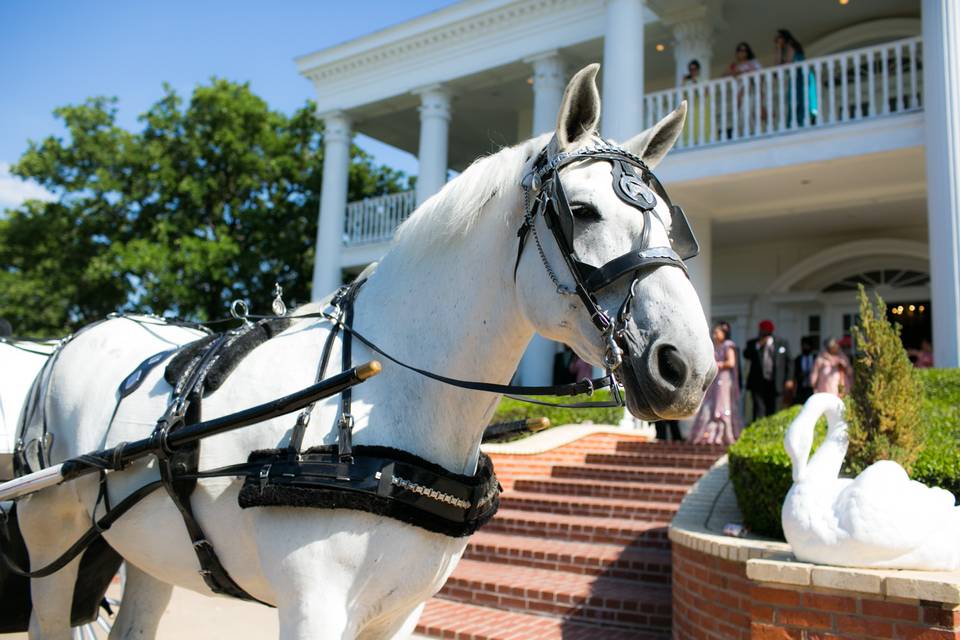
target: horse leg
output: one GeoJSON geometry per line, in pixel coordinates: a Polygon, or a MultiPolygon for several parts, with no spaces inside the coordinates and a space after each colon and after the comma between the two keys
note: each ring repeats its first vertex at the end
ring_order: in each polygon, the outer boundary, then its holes
{"type": "MultiPolygon", "coordinates": [[[[89,517],[78,501],[73,487],[59,486],[46,489],[22,501],[17,510],[21,529],[29,553],[31,570],[35,570],[45,566],[60,556],[68,546],[81,537],[90,525],[89,517]]],[[[78,556],[62,569],[50,576],[31,580],[32,611],[29,628],[30,640],[68,640],[72,639],[71,622],[71,612],[73,597],[80,561],[78,556]]]]}
{"type": "Polygon", "coordinates": [[[109,640],[130,640],[136,638],[155,638],[161,617],[171,598],[173,586],[156,579],[127,562],[126,567],[126,577],[119,612],[109,635],[109,640]]]}

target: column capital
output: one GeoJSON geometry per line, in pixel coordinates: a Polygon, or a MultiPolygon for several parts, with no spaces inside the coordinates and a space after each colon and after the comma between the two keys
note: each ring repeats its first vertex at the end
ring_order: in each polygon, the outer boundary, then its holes
{"type": "Polygon", "coordinates": [[[352,134],[352,120],[346,112],[339,110],[335,110],[318,114],[318,116],[325,124],[324,143],[350,142],[352,134]]]}
{"type": "Polygon", "coordinates": [[[566,67],[564,59],[557,50],[551,50],[523,59],[524,62],[531,65],[533,69],[533,89],[535,93],[542,89],[559,87],[561,91],[565,88],[566,80],[566,67]]]}
{"type": "Polygon", "coordinates": [[[449,88],[441,84],[431,84],[414,90],[410,92],[421,97],[421,104],[419,109],[421,120],[433,118],[437,118],[449,121],[451,118],[451,104],[453,93],[449,88]]]}

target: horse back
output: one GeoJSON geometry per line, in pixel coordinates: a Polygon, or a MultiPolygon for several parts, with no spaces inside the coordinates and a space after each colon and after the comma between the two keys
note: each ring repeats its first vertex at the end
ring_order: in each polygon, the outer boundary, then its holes
{"type": "MultiPolygon", "coordinates": [[[[42,405],[47,430],[52,436],[50,459],[54,462],[104,447],[112,418],[121,397],[121,385],[140,364],[155,354],[170,351],[204,336],[202,331],[178,325],[167,324],[155,319],[134,317],[112,318],[89,326],[79,332],[56,354],[43,392],[45,396],[42,405]]],[[[155,389],[150,395],[167,395],[169,386],[155,389]]]]}

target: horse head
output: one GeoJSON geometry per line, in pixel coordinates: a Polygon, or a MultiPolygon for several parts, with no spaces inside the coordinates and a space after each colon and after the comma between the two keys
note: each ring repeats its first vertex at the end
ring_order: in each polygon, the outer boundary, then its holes
{"type": "Polygon", "coordinates": [[[681,210],[673,205],[651,171],[671,148],[682,129],[687,107],[683,105],[646,131],[619,145],[601,138],[598,133],[601,104],[595,80],[599,65],[593,64],[576,73],[566,88],[553,137],[539,155],[530,159],[525,169],[526,212],[520,236],[531,235],[533,240],[521,246],[514,276],[522,313],[540,334],[568,345],[587,362],[613,370],[626,392],[627,407],[635,417],[648,420],[684,417],[696,411],[717,370],[707,320],[682,260],[696,253],[696,242],[681,210]]]}

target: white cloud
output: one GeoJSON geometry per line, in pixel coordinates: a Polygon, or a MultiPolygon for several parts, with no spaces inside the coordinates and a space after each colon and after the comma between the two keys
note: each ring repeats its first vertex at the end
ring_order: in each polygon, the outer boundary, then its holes
{"type": "Polygon", "coordinates": [[[9,164],[0,162],[0,210],[18,206],[24,201],[30,199],[36,199],[49,201],[55,200],[56,196],[37,183],[23,180],[11,174],[9,164]]]}

